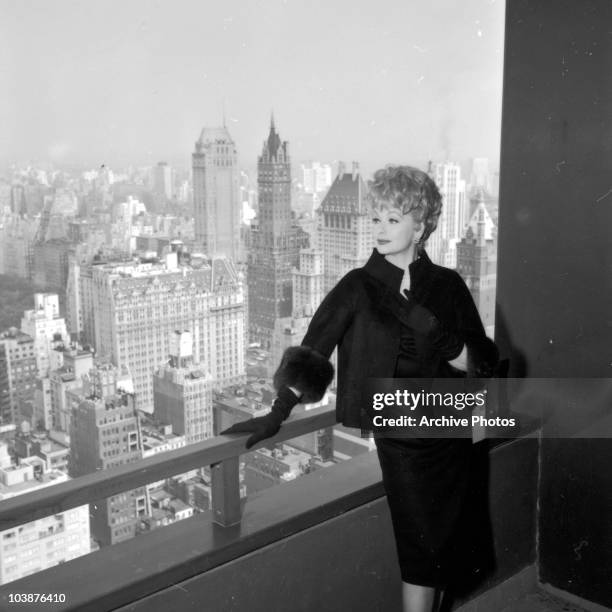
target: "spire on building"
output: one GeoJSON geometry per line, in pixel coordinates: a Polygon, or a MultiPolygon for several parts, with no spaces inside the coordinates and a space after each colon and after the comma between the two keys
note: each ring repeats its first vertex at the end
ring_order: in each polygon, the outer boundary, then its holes
{"type": "Polygon", "coordinates": [[[278,151],[281,146],[281,141],[280,137],[276,131],[273,112],[271,114],[270,130],[269,135],[267,141],[267,148],[270,159],[276,159],[278,151]]]}
{"type": "Polygon", "coordinates": [[[495,225],[486,207],[484,199],[481,194],[478,204],[467,226],[471,228],[472,236],[477,239],[478,242],[484,244],[487,240],[491,240],[494,238],[495,230],[495,225]]]}

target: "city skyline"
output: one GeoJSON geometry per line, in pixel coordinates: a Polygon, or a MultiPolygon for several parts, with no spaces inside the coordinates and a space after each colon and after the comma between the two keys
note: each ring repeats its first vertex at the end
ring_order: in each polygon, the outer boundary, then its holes
{"type": "Polygon", "coordinates": [[[35,6],[31,3],[7,3],[0,29],[6,60],[0,72],[5,91],[13,92],[0,102],[0,120],[8,128],[0,139],[0,148],[8,160],[47,159],[55,163],[113,164],[156,163],[162,159],[176,166],[188,167],[193,143],[203,128],[226,124],[236,143],[240,166],[253,166],[261,147],[261,133],[273,110],[278,127],[292,144],[293,159],[357,160],[367,172],[384,163],[397,162],[423,165],[427,159],[463,159],[477,155],[490,158],[495,165],[499,156],[503,43],[503,2],[486,0],[459,7],[447,2],[433,2],[421,13],[406,5],[337,2],[332,5],[292,2],[255,3],[202,6],[191,2],[169,3],[132,2],[127,6],[90,6],[59,0],[49,5],[35,6]]]}

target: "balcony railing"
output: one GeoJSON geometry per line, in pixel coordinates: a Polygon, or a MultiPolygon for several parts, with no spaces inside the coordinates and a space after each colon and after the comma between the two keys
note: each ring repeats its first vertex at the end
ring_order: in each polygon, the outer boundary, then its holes
{"type": "MultiPolygon", "coordinates": [[[[3,501],[0,505],[0,531],[99,500],[208,465],[212,466],[212,512],[204,512],[162,528],[0,586],[0,609],[12,609],[10,594],[45,593],[65,594],[65,601],[45,602],[46,609],[61,611],[73,610],[97,612],[116,609],[153,596],[157,593],[161,596],[174,585],[195,579],[222,565],[242,559],[275,543],[284,542],[312,527],[319,527],[342,515],[376,504],[376,512],[367,520],[376,522],[386,509],[379,465],[375,453],[365,453],[345,462],[305,475],[298,480],[264,490],[241,501],[239,493],[239,456],[246,452],[244,446],[246,435],[232,437],[222,436],[82,477],[3,501]]],[[[253,448],[279,443],[336,424],[335,409],[325,406],[292,415],[276,435],[253,448]]],[[[389,524],[377,523],[385,531],[388,548],[380,553],[387,561],[393,558],[389,524]]],[[[19,603],[19,610],[40,609],[40,604],[19,603]]]]}
{"type": "MultiPolygon", "coordinates": [[[[215,438],[114,468],[84,476],[4,501],[0,505],[0,530],[6,530],[37,519],[101,500],[125,491],[208,465],[212,466],[212,513],[202,513],[163,528],[0,586],[0,609],[11,608],[10,593],[66,593],[66,602],[44,603],[48,610],[109,610],[136,600],[249,553],[384,495],[378,463],[371,452],[339,465],[315,472],[300,479],[299,508],[286,497],[286,484],[255,494],[245,501],[239,498],[238,458],[244,452],[245,436],[215,438]],[[344,468],[341,476],[336,469],[344,468]]],[[[335,409],[325,406],[296,414],[285,423],[277,435],[252,449],[285,441],[336,424],[335,409]]],[[[34,609],[37,604],[21,603],[20,610],[34,609]]]]}

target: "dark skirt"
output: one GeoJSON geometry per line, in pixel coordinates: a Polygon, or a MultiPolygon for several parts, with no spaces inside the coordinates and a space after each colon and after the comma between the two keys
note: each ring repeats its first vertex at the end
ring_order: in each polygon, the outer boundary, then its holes
{"type": "Polygon", "coordinates": [[[376,445],[391,515],[402,578],[404,582],[431,587],[445,588],[457,578],[463,559],[469,528],[465,521],[468,514],[468,493],[470,478],[470,460],[473,442],[469,439],[397,439],[375,438],[376,445]]]}

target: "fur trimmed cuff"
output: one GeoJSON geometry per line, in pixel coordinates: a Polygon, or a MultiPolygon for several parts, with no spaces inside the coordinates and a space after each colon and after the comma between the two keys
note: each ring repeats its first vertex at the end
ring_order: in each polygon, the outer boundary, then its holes
{"type": "Polygon", "coordinates": [[[333,379],[334,369],[331,363],[319,352],[307,346],[296,346],[287,348],[284,353],[279,366],[273,377],[273,385],[277,392],[284,386],[294,387],[302,393],[301,402],[306,403],[318,402],[323,396],[327,388],[333,379]]]}

